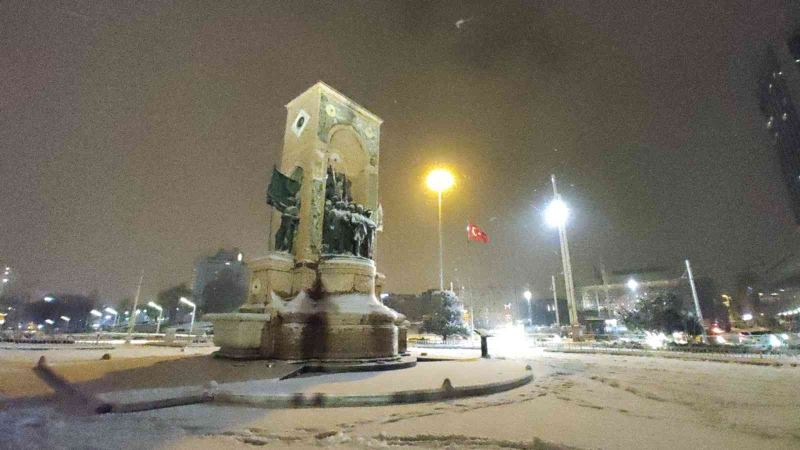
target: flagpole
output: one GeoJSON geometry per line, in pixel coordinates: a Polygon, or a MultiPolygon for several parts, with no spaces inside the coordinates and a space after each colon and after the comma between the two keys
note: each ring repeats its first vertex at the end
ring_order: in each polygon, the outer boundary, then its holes
{"type": "Polygon", "coordinates": [[[438,193],[438,220],[439,242],[439,263],[440,273],[439,282],[440,291],[444,291],[443,266],[443,244],[442,221],[442,192],[441,189],[438,193]]]}

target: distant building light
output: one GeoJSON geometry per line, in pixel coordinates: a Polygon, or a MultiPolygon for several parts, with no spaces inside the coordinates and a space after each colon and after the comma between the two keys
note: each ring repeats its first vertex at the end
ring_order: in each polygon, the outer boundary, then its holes
{"type": "Polygon", "coordinates": [[[230,261],[226,261],[225,264],[226,266],[230,266],[231,264],[231,262],[230,261]]]}
{"type": "Polygon", "coordinates": [[[45,296],[43,299],[44,301],[49,303],[55,300],[55,298],[51,296],[45,296]]]}
{"type": "Polygon", "coordinates": [[[241,262],[243,258],[243,254],[241,252],[239,253],[238,253],[237,257],[237,261],[241,262]]]}
{"type": "Polygon", "coordinates": [[[752,314],[747,313],[742,315],[742,320],[747,321],[753,320],[751,319],[753,318],[752,314]]]}
{"type": "Polygon", "coordinates": [[[784,112],[782,115],[782,120],[785,121],[787,120],[788,116],[788,114],[784,112]]]}

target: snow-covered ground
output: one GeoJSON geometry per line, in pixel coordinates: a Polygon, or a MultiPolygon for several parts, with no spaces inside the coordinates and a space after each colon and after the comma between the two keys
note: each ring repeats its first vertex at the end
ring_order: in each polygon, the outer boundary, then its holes
{"type": "MultiPolygon", "coordinates": [[[[444,402],[381,407],[271,410],[217,405],[197,405],[122,415],[80,416],[65,402],[46,397],[5,404],[0,412],[0,448],[177,448],[184,449],[209,448],[231,449],[264,446],[268,448],[332,446],[364,448],[394,446],[469,448],[547,448],[575,447],[580,448],[670,449],[683,448],[800,448],[800,368],[752,366],[657,358],[599,355],[573,355],[537,352],[519,356],[531,363],[536,378],[533,383],[511,391],[490,396],[444,402]]],[[[6,390],[33,376],[25,367],[37,358],[16,353],[12,363],[7,352],[0,351],[0,366],[16,368],[0,372],[6,390]]],[[[111,361],[128,364],[143,364],[145,348],[115,350],[111,361]]],[[[160,359],[184,357],[177,349],[152,349],[160,359]]],[[[454,366],[454,370],[483,370],[489,367],[462,362],[454,366]]],[[[319,376],[318,384],[341,382],[339,375],[319,376]]],[[[51,358],[58,364],[70,364],[67,354],[51,358]]],[[[461,356],[474,356],[476,352],[457,350],[461,356]]],[[[73,352],[88,360],[100,356],[73,352]]]]}

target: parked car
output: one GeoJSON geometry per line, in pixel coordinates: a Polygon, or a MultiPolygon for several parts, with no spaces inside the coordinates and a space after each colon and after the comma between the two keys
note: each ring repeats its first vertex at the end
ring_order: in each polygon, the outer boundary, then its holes
{"type": "Polygon", "coordinates": [[[776,334],[768,330],[756,330],[752,331],[741,331],[739,334],[739,342],[743,345],[760,350],[770,350],[779,348],[785,345],[784,341],[776,334]]]}

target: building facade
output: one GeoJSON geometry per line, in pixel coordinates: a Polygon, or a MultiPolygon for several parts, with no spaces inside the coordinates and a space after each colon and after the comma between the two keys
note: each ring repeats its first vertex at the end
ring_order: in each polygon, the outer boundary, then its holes
{"type": "Polygon", "coordinates": [[[783,178],[788,194],[788,204],[796,224],[800,224],[800,122],[793,98],[793,90],[797,81],[797,72],[793,70],[789,72],[793,66],[800,68],[800,36],[796,35],[789,42],[787,48],[768,48],[764,60],[758,83],[758,92],[759,104],[765,120],[764,126],[769,134],[773,147],[777,154],[783,178]]]}
{"type": "Polygon", "coordinates": [[[219,249],[215,255],[201,258],[195,265],[192,287],[192,293],[194,300],[203,311],[217,311],[219,305],[206,304],[210,301],[218,301],[220,296],[234,297],[220,300],[227,304],[241,305],[244,301],[248,286],[249,274],[248,269],[243,260],[243,255],[237,247],[231,250],[219,249]]]}

